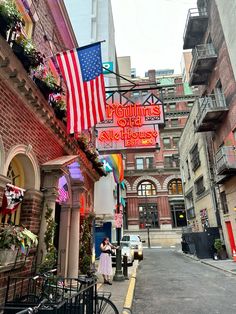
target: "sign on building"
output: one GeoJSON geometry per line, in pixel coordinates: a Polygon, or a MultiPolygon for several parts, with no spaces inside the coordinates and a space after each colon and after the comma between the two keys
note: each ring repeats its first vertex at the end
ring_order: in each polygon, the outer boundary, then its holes
{"type": "Polygon", "coordinates": [[[106,116],[107,120],[97,125],[97,146],[98,150],[115,150],[148,147],[148,148],[155,147],[160,144],[159,125],[164,123],[163,103],[155,96],[151,95],[146,100],[144,103],[135,103],[124,97],[117,98],[111,97],[107,100],[106,111],[106,116]]]}
{"type": "Polygon", "coordinates": [[[113,62],[104,62],[103,65],[103,74],[108,74],[111,73],[107,70],[113,71],[113,62]]]}

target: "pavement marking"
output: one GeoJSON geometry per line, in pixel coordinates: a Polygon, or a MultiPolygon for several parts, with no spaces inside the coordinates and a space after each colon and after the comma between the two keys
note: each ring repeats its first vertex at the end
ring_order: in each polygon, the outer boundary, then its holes
{"type": "Polygon", "coordinates": [[[128,314],[132,312],[132,306],[134,294],[135,285],[136,283],[137,265],[134,269],[131,275],[130,280],[130,281],[127,293],[124,304],[122,314],[128,314]]]}

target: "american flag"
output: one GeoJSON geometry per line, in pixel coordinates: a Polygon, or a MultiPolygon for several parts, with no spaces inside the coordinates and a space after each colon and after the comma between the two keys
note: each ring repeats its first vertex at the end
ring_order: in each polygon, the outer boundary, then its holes
{"type": "Polygon", "coordinates": [[[65,203],[68,200],[69,196],[68,190],[68,186],[69,185],[65,184],[63,186],[59,188],[57,202],[61,204],[61,203],[65,203]]]}
{"type": "Polygon", "coordinates": [[[105,102],[106,104],[104,79],[102,71],[101,46],[101,43],[96,43],[91,45],[67,51],[57,54],[56,58],[63,77],[67,85],[68,90],[67,97],[67,128],[69,134],[78,133],[91,127],[97,123],[105,120],[105,102]]]}

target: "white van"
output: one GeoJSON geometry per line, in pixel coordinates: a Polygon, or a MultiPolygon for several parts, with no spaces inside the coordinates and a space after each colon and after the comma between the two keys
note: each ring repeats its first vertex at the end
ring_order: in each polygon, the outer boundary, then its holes
{"type": "Polygon", "coordinates": [[[140,260],[143,260],[143,247],[141,239],[139,235],[126,234],[122,236],[122,241],[125,241],[130,242],[131,247],[134,251],[134,257],[140,260]]]}

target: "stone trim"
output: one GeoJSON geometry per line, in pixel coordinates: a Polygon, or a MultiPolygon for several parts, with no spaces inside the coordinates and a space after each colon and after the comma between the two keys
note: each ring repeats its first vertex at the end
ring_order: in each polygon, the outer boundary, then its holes
{"type": "Polygon", "coordinates": [[[154,177],[150,176],[142,176],[138,178],[137,178],[133,184],[133,192],[137,192],[137,186],[138,186],[140,182],[145,181],[151,181],[155,185],[157,192],[161,190],[161,185],[159,181],[154,177]]]}
{"type": "Polygon", "coordinates": [[[182,175],[177,174],[176,175],[172,175],[167,177],[164,181],[163,186],[163,190],[167,190],[166,191],[168,190],[168,185],[171,180],[176,179],[181,179],[182,181],[181,176],[182,175]]]}

